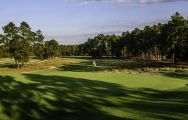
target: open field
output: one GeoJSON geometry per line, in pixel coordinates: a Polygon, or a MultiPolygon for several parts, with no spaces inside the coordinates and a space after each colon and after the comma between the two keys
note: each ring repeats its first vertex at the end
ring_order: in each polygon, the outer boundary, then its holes
{"type": "Polygon", "coordinates": [[[139,74],[134,72],[130,74],[123,72],[105,72],[104,68],[108,67],[109,63],[114,64],[115,60],[97,60],[98,67],[96,68],[96,72],[92,72],[92,61],[87,59],[73,59],[65,58],[73,61],[71,64],[64,64],[60,67],[43,71],[26,73],[4,72],[0,73],[0,120],[75,120],[151,120],[188,120],[188,74],[183,72],[181,73],[157,73],[153,74],[149,73],[143,73],[139,74]]]}

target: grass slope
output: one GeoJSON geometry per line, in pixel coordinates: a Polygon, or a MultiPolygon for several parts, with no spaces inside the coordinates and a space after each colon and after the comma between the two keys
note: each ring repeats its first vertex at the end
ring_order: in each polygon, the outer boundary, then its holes
{"type": "MultiPolygon", "coordinates": [[[[0,78],[0,120],[165,120],[188,120],[188,74],[184,73],[172,73],[150,74],[129,74],[123,73],[101,72],[91,72],[92,68],[88,64],[84,64],[89,60],[83,60],[81,61],[77,60],[77,63],[64,66],[60,68],[43,71],[24,74],[25,73],[1,73],[0,78]]],[[[106,66],[101,61],[101,66],[96,69],[101,69],[106,66]]]]}

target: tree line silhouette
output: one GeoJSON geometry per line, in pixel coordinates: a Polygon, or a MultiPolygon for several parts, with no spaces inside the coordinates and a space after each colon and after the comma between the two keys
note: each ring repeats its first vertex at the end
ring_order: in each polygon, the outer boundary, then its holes
{"type": "Polygon", "coordinates": [[[93,38],[89,38],[88,41],[83,44],[80,45],[81,50],[86,54],[90,55],[94,57],[110,56],[117,57],[121,57],[143,59],[148,59],[163,60],[167,58],[172,58],[174,57],[180,59],[187,59],[188,57],[188,20],[186,19],[177,12],[176,12],[167,23],[164,24],[160,23],[156,24],[158,25],[149,26],[145,26],[143,30],[136,28],[132,31],[123,32],[121,36],[113,35],[105,35],[101,34],[93,38]]]}
{"type": "Polygon", "coordinates": [[[0,35],[0,57],[13,57],[18,68],[19,67],[29,60],[30,56],[36,56],[40,59],[51,59],[57,56],[91,56],[95,58],[100,57],[106,57],[129,58],[149,60],[164,60],[169,58],[172,59],[181,59],[183,60],[188,59],[188,19],[185,19],[180,13],[176,12],[167,23],[158,23],[157,25],[149,26],[145,26],[144,29],[135,28],[134,30],[130,31],[123,32],[120,36],[114,34],[110,35],[99,34],[93,38],[89,38],[85,43],[77,45],[61,45],[55,40],[46,41],[40,29],[34,33],[31,28],[27,22],[22,22],[18,28],[13,22],[8,23],[6,26],[2,27],[4,33],[0,35]]]}

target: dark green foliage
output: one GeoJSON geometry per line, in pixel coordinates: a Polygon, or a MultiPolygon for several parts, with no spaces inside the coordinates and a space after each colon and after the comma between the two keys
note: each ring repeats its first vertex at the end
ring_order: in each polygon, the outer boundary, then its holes
{"type": "Polygon", "coordinates": [[[55,40],[49,40],[51,41],[46,41],[45,44],[45,49],[44,47],[45,55],[48,59],[51,59],[59,55],[59,45],[57,41],[55,40]]]}
{"type": "Polygon", "coordinates": [[[89,38],[87,42],[85,43],[84,44],[85,50],[87,51],[88,55],[92,56],[93,57],[103,57],[107,56],[110,57],[115,56],[119,56],[118,49],[118,43],[119,37],[115,35],[106,35],[106,36],[102,34],[99,35],[92,39],[89,38]]]}
{"type": "Polygon", "coordinates": [[[53,40],[48,41],[44,42],[44,37],[41,31],[32,32],[31,28],[26,22],[22,22],[18,28],[14,23],[10,22],[10,23],[3,27],[3,33],[0,37],[0,57],[6,57],[10,56],[14,58],[17,64],[21,63],[28,62],[29,56],[34,55],[40,59],[51,58],[61,55],[62,56],[91,56],[95,58],[100,57],[118,57],[138,59],[151,60],[164,60],[167,58],[174,59],[188,59],[188,20],[186,19],[178,13],[175,13],[168,22],[169,23],[164,24],[160,23],[156,25],[151,26],[147,26],[142,29],[136,28],[132,31],[123,32],[121,36],[113,35],[107,35],[99,34],[93,38],[89,38],[87,42],[79,45],[59,45],[57,41],[53,40]]]}
{"type": "Polygon", "coordinates": [[[184,58],[186,56],[184,56],[186,48],[188,43],[187,38],[187,36],[188,32],[187,34],[188,25],[187,20],[177,12],[174,16],[171,17],[171,19],[168,24],[169,27],[168,32],[168,37],[169,47],[168,45],[169,51],[174,53],[176,57],[180,58],[184,58]]]}
{"type": "Polygon", "coordinates": [[[83,55],[83,50],[82,49],[83,47],[82,46],[83,44],[79,45],[60,45],[60,54],[63,56],[76,56],[83,55]]]}
{"type": "Polygon", "coordinates": [[[8,48],[6,46],[2,45],[0,45],[0,58],[3,57],[9,57],[10,56],[8,50],[8,48]]]}
{"type": "Polygon", "coordinates": [[[150,26],[146,26],[143,30],[136,28],[131,32],[128,31],[123,33],[121,37],[114,35],[106,35],[106,36],[102,34],[95,37],[93,39],[89,38],[87,42],[85,42],[83,46],[86,51],[85,55],[86,54],[87,54],[93,57],[102,57],[107,56],[114,57],[114,56],[118,57],[122,57],[140,59],[165,60],[163,59],[166,58],[172,58],[174,53],[174,57],[180,59],[188,59],[188,21],[182,16],[178,13],[174,14],[176,15],[173,15],[167,24],[162,24],[160,23],[156,25],[150,26]]]}
{"type": "Polygon", "coordinates": [[[5,26],[3,28],[3,33],[0,37],[0,45],[1,43],[0,52],[2,54],[1,57],[6,57],[10,55],[12,57],[13,57],[18,68],[19,66],[20,68],[20,63],[21,63],[23,67],[24,63],[29,61],[29,58],[32,52],[32,49],[34,45],[35,44],[42,41],[43,39],[41,31],[33,32],[32,31],[28,23],[24,22],[21,23],[19,27],[17,27],[12,21],[5,26]]]}
{"type": "Polygon", "coordinates": [[[41,60],[45,59],[45,50],[44,52],[45,48],[45,45],[42,43],[35,43],[33,48],[34,54],[35,56],[36,54],[36,58],[37,57],[41,60]]]}

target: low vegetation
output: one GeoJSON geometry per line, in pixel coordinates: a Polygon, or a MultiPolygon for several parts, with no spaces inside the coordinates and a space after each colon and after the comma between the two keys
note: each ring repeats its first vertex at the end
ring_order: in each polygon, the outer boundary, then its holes
{"type": "Polygon", "coordinates": [[[70,72],[72,68],[77,67],[81,69],[79,70],[93,71],[93,66],[92,62],[95,61],[97,65],[95,68],[95,72],[100,71],[111,72],[115,72],[134,73],[153,72],[187,72],[188,70],[188,63],[180,63],[180,67],[178,64],[174,67],[171,62],[167,62],[161,61],[162,62],[156,61],[137,61],[129,60],[109,59],[92,59],[88,57],[83,58],[77,57],[67,57],[65,58],[57,58],[45,60],[33,59],[22,67],[20,68],[15,67],[15,65],[13,59],[3,58],[5,59],[0,59],[0,72],[29,72],[45,70],[57,68],[61,68],[66,65],[65,69],[66,68],[68,68],[69,65],[71,67],[67,70],[70,70],[70,72]],[[82,64],[83,66],[79,65],[82,64]]]}
{"type": "Polygon", "coordinates": [[[131,72],[129,71],[136,72],[164,72],[170,71],[168,72],[176,71],[180,71],[178,72],[183,71],[181,72],[185,71],[188,71],[188,67],[187,64],[184,66],[180,66],[176,65],[176,67],[173,66],[171,62],[167,62],[161,61],[162,62],[156,61],[120,61],[116,64],[109,64],[111,65],[107,68],[112,71],[118,70],[119,71],[131,72]]]}
{"type": "Polygon", "coordinates": [[[74,61],[70,59],[60,58],[53,58],[55,59],[43,60],[43,61],[36,59],[31,59],[30,62],[29,62],[22,67],[21,68],[17,68],[13,62],[14,62],[13,59],[0,59],[0,73],[7,72],[5,73],[10,72],[29,72],[38,71],[50,69],[62,66],[63,65],[74,63],[74,61]],[[4,61],[5,60],[7,61],[4,61]]]}

